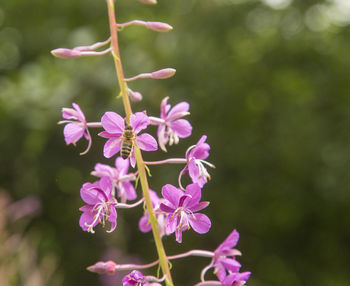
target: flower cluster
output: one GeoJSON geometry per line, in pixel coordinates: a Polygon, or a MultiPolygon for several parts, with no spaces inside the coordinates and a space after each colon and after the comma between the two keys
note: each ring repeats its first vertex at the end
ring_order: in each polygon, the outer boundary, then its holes
{"type": "MultiPolygon", "coordinates": [[[[87,269],[94,272],[112,274],[120,270],[133,270],[121,280],[124,286],[160,286],[163,281],[168,286],[173,285],[168,260],[182,258],[193,255],[211,258],[211,263],[201,272],[201,281],[196,285],[213,285],[236,286],[244,285],[250,276],[250,272],[239,273],[241,265],[235,258],[242,253],[235,249],[239,236],[235,229],[221,245],[213,252],[204,250],[191,250],[182,254],[167,256],[162,243],[162,236],[174,234],[176,242],[183,243],[183,232],[192,229],[199,234],[205,234],[210,230],[212,222],[202,211],[209,206],[209,201],[202,201],[203,189],[211,177],[206,167],[215,168],[213,164],[207,161],[210,149],[206,135],[202,135],[196,144],[189,147],[182,158],[170,158],[159,161],[143,161],[142,151],[157,151],[159,146],[162,151],[167,152],[167,146],[178,144],[181,139],[191,136],[193,127],[185,117],[189,115],[190,104],[184,100],[172,106],[168,102],[170,97],[165,97],[160,104],[160,117],[148,115],[146,111],[132,113],[130,101],[141,101],[143,97],[139,92],[131,90],[128,86],[129,82],[139,79],[166,79],[175,75],[175,69],[166,68],[125,78],[120,59],[117,33],[132,25],[138,25],[157,32],[168,32],[173,28],[167,23],[136,20],[124,23],[116,23],[114,13],[114,0],[107,0],[111,36],[105,41],[96,43],[89,46],[81,46],[71,49],[61,48],[51,51],[54,56],[62,58],[70,58],[110,54],[114,57],[125,113],[125,117],[113,111],[108,111],[103,114],[98,122],[88,122],[78,103],[72,103],[73,108],[62,108],[63,120],[58,124],[66,124],[63,131],[66,144],[75,144],[84,137],[88,142],[88,147],[82,154],[86,154],[90,149],[92,142],[89,128],[102,128],[98,135],[106,140],[101,154],[107,159],[114,158],[114,166],[98,162],[91,173],[98,181],[83,183],[79,194],[85,204],[80,208],[82,212],[79,224],[84,231],[94,233],[97,225],[110,225],[108,232],[114,231],[117,226],[117,209],[135,208],[143,204],[144,210],[139,219],[139,229],[145,233],[152,230],[160,259],[147,265],[119,264],[112,261],[98,262],[87,269]],[[150,167],[165,164],[183,164],[178,174],[178,187],[167,183],[157,192],[149,188],[147,173],[150,174],[150,167]],[[161,267],[164,276],[160,279],[153,276],[144,276],[139,270],[157,265],[161,267]],[[219,281],[205,281],[205,273],[212,267],[219,281]],[[151,126],[156,126],[157,141],[150,133],[144,132],[151,126]],[[182,185],[183,177],[186,173],[192,182],[186,186],[182,185]],[[141,181],[142,196],[137,191],[137,181],[141,181]],[[96,51],[106,45],[110,46],[101,51],[96,51]],[[127,203],[136,200],[134,203],[127,203]]],[[[139,0],[144,3],[155,4],[157,0],[139,0]]]]}

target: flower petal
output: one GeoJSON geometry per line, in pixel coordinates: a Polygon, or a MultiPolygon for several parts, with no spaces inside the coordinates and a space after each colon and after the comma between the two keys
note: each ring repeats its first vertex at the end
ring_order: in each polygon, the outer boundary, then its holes
{"type": "Polygon", "coordinates": [[[126,181],[124,182],[122,182],[121,185],[124,190],[125,191],[127,200],[133,200],[137,198],[137,195],[134,187],[130,182],[126,181]]]}
{"type": "MultiPolygon", "coordinates": [[[[87,212],[83,212],[80,218],[79,223],[80,227],[85,231],[89,230],[87,225],[91,225],[94,220],[94,216],[96,213],[96,211],[93,212],[89,211],[85,211],[87,212]]],[[[97,219],[93,225],[94,228],[98,223],[98,221],[97,219]]],[[[92,208],[91,209],[92,211],[92,208]]]]}
{"type": "Polygon", "coordinates": [[[177,134],[179,138],[185,138],[191,135],[192,131],[192,127],[188,120],[183,119],[179,119],[170,123],[170,128],[177,134]]]}
{"type": "Polygon", "coordinates": [[[79,116],[78,115],[78,120],[82,122],[86,122],[85,116],[78,104],[74,103],[72,103],[72,105],[77,112],[79,116]]]}
{"type": "Polygon", "coordinates": [[[63,131],[64,135],[65,141],[67,145],[72,143],[74,144],[79,140],[80,140],[84,133],[85,128],[82,126],[76,123],[70,123],[65,126],[63,131]]]}
{"type": "Polygon", "coordinates": [[[168,138],[166,134],[166,126],[164,125],[159,125],[158,129],[157,130],[158,142],[161,149],[165,152],[167,152],[165,145],[167,144],[168,140],[168,138]]]}
{"type": "Polygon", "coordinates": [[[159,208],[164,212],[169,213],[174,213],[175,211],[175,209],[165,203],[161,203],[159,208]]]}
{"type": "Polygon", "coordinates": [[[182,231],[184,230],[178,229],[175,231],[176,240],[178,243],[182,243],[182,231]]]}
{"type": "Polygon", "coordinates": [[[95,166],[94,171],[91,172],[92,175],[98,177],[102,177],[107,176],[111,178],[115,177],[114,176],[114,168],[110,167],[110,166],[105,164],[97,163],[95,166]]]}
{"type": "Polygon", "coordinates": [[[136,143],[139,148],[144,151],[155,151],[158,149],[158,145],[156,140],[149,134],[148,133],[144,133],[139,135],[136,137],[136,143]]]}
{"type": "Polygon", "coordinates": [[[237,260],[230,258],[222,258],[224,259],[220,259],[220,261],[224,267],[228,270],[232,271],[233,272],[238,272],[241,267],[241,265],[237,260]]]}
{"type": "Polygon", "coordinates": [[[80,195],[84,202],[90,205],[96,205],[94,204],[101,202],[109,200],[107,196],[104,192],[99,186],[99,182],[98,181],[92,184],[90,183],[85,183],[80,190],[80,195]]]}
{"type": "Polygon", "coordinates": [[[107,112],[102,116],[101,121],[102,125],[105,130],[110,133],[121,136],[124,130],[125,126],[124,119],[118,114],[114,112],[107,112]]]}
{"type": "Polygon", "coordinates": [[[119,173],[119,175],[124,175],[128,173],[129,165],[129,160],[127,159],[124,160],[122,157],[117,157],[116,162],[115,160],[115,165],[119,173]]]}
{"type": "Polygon", "coordinates": [[[113,231],[114,231],[115,227],[116,229],[117,223],[117,212],[115,208],[116,207],[111,206],[110,211],[110,215],[108,219],[109,222],[111,222],[111,227],[109,231],[106,232],[110,232],[109,233],[113,231]]]}
{"type": "Polygon", "coordinates": [[[130,116],[130,124],[133,128],[135,134],[137,134],[142,130],[147,128],[147,127],[150,123],[150,121],[148,117],[145,113],[141,112],[137,112],[130,116]]]}
{"type": "Polygon", "coordinates": [[[197,143],[195,148],[190,152],[190,157],[193,157],[197,159],[205,159],[209,156],[209,152],[210,148],[209,144],[205,143],[204,143],[207,137],[206,135],[203,135],[197,143]]]}
{"type": "Polygon", "coordinates": [[[215,252],[219,252],[226,251],[234,247],[238,243],[239,237],[239,233],[234,229],[229,235],[219,246],[215,251],[215,252]]]}
{"type": "Polygon", "coordinates": [[[109,177],[105,176],[100,179],[99,184],[100,187],[104,192],[107,196],[109,199],[112,193],[113,187],[111,179],[109,177]]]}
{"type": "Polygon", "coordinates": [[[149,217],[145,215],[144,216],[143,215],[139,221],[139,228],[141,231],[142,232],[146,233],[150,231],[152,229],[151,224],[149,221],[149,217]]]}
{"type": "Polygon", "coordinates": [[[169,112],[167,116],[169,118],[174,117],[172,116],[176,116],[176,113],[188,112],[189,108],[189,103],[185,102],[181,102],[179,103],[174,106],[173,107],[169,112]]]}
{"type": "Polygon", "coordinates": [[[199,169],[195,162],[195,159],[192,158],[189,163],[188,166],[189,174],[191,178],[194,183],[198,181],[197,180],[199,176],[199,169]]]}
{"type": "Polygon", "coordinates": [[[135,168],[136,163],[136,159],[135,150],[133,146],[132,151],[130,158],[130,163],[133,168],[135,168]]]}
{"type": "Polygon", "coordinates": [[[187,217],[189,218],[189,222],[194,231],[201,234],[206,233],[208,232],[211,226],[211,222],[209,218],[205,215],[203,214],[197,213],[187,217]]]}
{"type": "Polygon", "coordinates": [[[201,198],[201,188],[197,185],[199,184],[191,184],[186,187],[186,189],[185,194],[190,196],[190,199],[186,199],[183,206],[192,210],[192,207],[194,207],[198,205],[201,198]]]}
{"type": "Polygon", "coordinates": [[[191,211],[193,212],[197,212],[207,207],[210,203],[208,201],[205,201],[201,202],[195,206],[191,207],[191,211]]]}
{"type": "Polygon", "coordinates": [[[164,198],[170,202],[171,206],[172,206],[176,209],[177,208],[179,203],[179,199],[184,195],[184,192],[180,189],[177,188],[170,184],[168,184],[162,187],[162,194],[164,198]]]}
{"type": "Polygon", "coordinates": [[[169,214],[166,219],[166,232],[170,234],[174,232],[175,232],[178,222],[178,217],[177,215],[169,214]]]}
{"type": "Polygon", "coordinates": [[[115,137],[110,139],[105,143],[104,148],[104,155],[106,158],[110,158],[114,155],[119,152],[121,147],[122,141],[123,140],[119,137],[115,137]]]}

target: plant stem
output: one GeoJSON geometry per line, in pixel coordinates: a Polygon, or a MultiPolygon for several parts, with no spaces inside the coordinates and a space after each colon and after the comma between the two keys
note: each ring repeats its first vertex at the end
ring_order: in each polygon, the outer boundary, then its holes
{"type": "MultiPolygon", "coordinates": [[[[135,144],[134,148],[135,150],[137,166],[140,177],[141,186],[152,228],[152,230],[155,242],[162,271],[166,278],[165,282],[167,286],[173,286],[173,284],[168,261],[161,238],[158,228],[158,223],[156,219],[151,201],[147,177],[145,167],[140,149],[135,144]]],[[[128,94],[128,87],[125,81],[119,50],[117,28],[117,24],[115,14],[114,0],[106,0],[108,9],[109,22],[111,37],[112,54],[114,59],[119,85],[120,86],[123,103],[126,115],[126,120],[127,124],[130,124],[130,117],[132,113],[131,107],[128,94]]]]}

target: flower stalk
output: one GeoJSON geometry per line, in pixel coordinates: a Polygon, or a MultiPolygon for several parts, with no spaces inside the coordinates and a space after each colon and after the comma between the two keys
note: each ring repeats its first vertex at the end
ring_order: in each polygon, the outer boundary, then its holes
{"type": "MultiPolygon", "coordinates": [[[[149,215],[153,234],[158,254],[160,265],[163,273],[166,277],[165,282],[167,286],[173,286],[173,284],[168,261],[158,228],[158,224],[154,213],[149,191],[148,182],[145,167],[140,149],[135,145],[135,150],[137,166],[140,178],[141,186],[143,194],[149,215]]],[[[106,0],[108,11],[110,32],[111,34],[111,46],[118,80],[121,92],[122,99],[126,115],[126,123],[130,125],[130,117],[132,113],[131,105],[129,100],[128,91],[128,87],[125,79],[119,51],[117,24],[115,14],[114,0],[106,0]]]]}

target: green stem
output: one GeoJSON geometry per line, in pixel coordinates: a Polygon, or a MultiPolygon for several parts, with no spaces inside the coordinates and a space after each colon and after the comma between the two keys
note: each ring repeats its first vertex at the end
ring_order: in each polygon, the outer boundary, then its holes
{"type": "MultiPolygon", "coordinates": [[[[173,286],[173,284],[168,261],[161,238],[158,227],[158,223],[154,213],[149,191],[147,176],[144,163],[140,149],[135,145],[135,150],[137,166],[140,178],[141,186],[147,209],[157,250],[160,264],[162,271],[166,276],[166,280],[165,281],[167,286],[173,286]]],[[[115,14],[114,0],[106,0],[108,9],[109,22],[111,37],[112,54],[114,59],[115,67],[121,92],[124,107],[126,115],[126,120],[127,124],[130,124],[130,116],[132,115],[132,111],[128,95],[128,87],[125,81],[119,50],[117,28],[117,24],[115,14]]]]}

